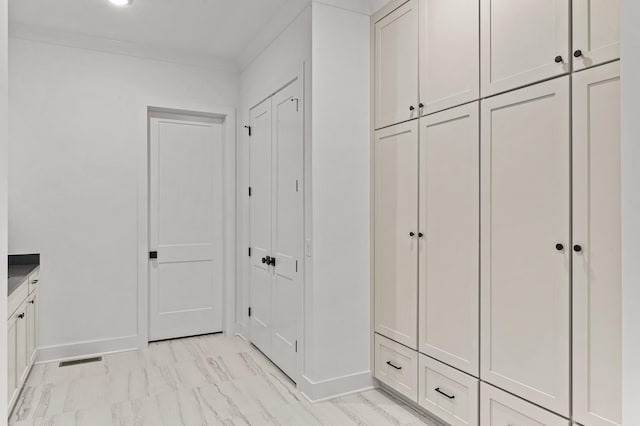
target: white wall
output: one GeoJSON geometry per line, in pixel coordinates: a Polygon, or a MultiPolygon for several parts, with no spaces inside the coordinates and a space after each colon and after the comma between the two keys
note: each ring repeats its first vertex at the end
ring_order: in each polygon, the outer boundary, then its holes
{"type": "Polygon", "coordinates": [[[7,0],[0,0],[0,385],[0,419],[6,419],[8,413],[6,413],[7,387],[3,384],[7,383],[7,352],[6,348],[7,336],[7,313],[7,262],[5,261],[7,253],[7,203],[8,199],[7,192],[8,165],[7,161],[8,155],[7,147],[8,143],[7,117],[8,95],[8,66],[7,62],[8,52],[8,25],[7,0]]]}
{"type": "Polygon", "coordinates": [[[10,143],[9,244],[10,252],[40,252],[42,265],[39,345],[44,359],[85,355],[89,352],[123,349],[137,345],[137,212],[138,155],[140,142],[136,137],[139,124],[137,110],[141,98],[156,97],[191,104],[237,105],[239,83],[236,73],[191,66],[10,38],[10,143]]]}
{"type": "Polygon", "coordinates": [[[312,237],[313,245],[313,279],[306,284],[306,314],[313,319],[307,325],[307,346],[305,375],[313,383],[325,383],[313,394],[314,399],[331,395],[333,389],[351,389],[370,385],[370,175],[370,15],[350,11],[318,2],[313,2],[312,115],[312,163],[313,185],[312,189],[313,221],[312,237]]]}
{"type": "Polygon", "coordinates": [[[640,20],[640,3],[636,0],[621,0],[622,29],[621,34],[622,59],[621,63],[622,123],[622,240],[623,316],[623,425],[630,426],[640,424],[640,344],[640,166],[640,95],[640,28],[637,24],[640,20]]]}

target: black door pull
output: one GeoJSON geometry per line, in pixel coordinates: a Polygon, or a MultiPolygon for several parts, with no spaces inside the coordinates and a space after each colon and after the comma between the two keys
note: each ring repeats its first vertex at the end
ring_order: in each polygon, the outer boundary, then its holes
{"type": "Polygon", "coordinates": [[[275,267],[276,265],[276,261],[275,257],[270,258],[270,262],[269,260],[270,265],[275,267]]]}
{"type": "Polygon", "coordinates": [[[555,62],[558,63],[562,63],[563,61],[563,57],[561,56],[556,56],[555,58],[555,62]]]}
{"type": "Polygon", "coordinates": [[[574,52],[574,57],[577,58],[581,57],[583,54],[583,52],[579,49],[574,52]]]}
{"type": "Polygon", "coordinates": [[[395,365],[392,361],[387,361],[386,364],[397,370],[401,370],[403,368],[400,366],[395,365]]]}
{"type": "Polygon", "coordinates": [[[149,258],[152,259],[157,259],[158,257],[158,252],[156,251],[153,251],[149,252],[149,258]]]}
{"type": "Polygon", "coordinates": [[[560,243],[558,243],[558,245],[557,243],[555,247],[556,249],[556,250],[560,251],[564,250],[564,245],[560,243]]]}
{"type": "Polygon", "coordinates": [[[265,264],[267,263],[268,259],[267,257],[263,257],[261,260],[262,263],[265,264]]]}
{"type": "Polygon", "coordinates": [[[582,251],[582,247],[579,245],[574,245],[574,251],[576,252],[580,252],[582,251]]]}
{"type": "Polygon", "coordinates": [[[449,399],[454,399],[455,397],[455,395],[449,395],[446,393],[440,390],[439,386],[438,388],[435,388],[435,391],[449,399]]]}

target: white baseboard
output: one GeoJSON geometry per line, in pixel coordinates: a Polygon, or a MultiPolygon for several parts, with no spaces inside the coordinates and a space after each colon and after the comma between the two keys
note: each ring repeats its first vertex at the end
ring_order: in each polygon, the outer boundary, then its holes
{"type": "Polygon", "coordinates": [[[70,360],[113,353],[135,350],[139,349],[139,340],[137,335],[127,337],[80,342],[70,344],[38,348],[37,364],[58,361],[70,360]]]}
{"type": "Polygon", "coordinates": [[[349,394],[360,392],[373,389],[374,385],[371,370],[362,372],[315,382],[303,375],[298,387],[304,396],[311,402],[318,402],[349,394]]]}

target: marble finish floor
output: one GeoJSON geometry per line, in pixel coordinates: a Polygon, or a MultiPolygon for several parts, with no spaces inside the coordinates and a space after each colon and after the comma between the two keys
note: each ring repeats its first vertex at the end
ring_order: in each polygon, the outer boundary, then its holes
{"type": "Polygon", "coordinates": [[[186,426],[197,425],[345,425],[424,425],[435,426],[436,424],[388,394],[378,390],[371,390],[314,404],[307,401],[291,381],[257,350],[238,337],[212,335],[154,343],[145,351],[135,351],[105,356],[102,362],[59,368],[57,363],[35,365],[8,423],[13,426],[91,426],[114,425],[186,426]]]}

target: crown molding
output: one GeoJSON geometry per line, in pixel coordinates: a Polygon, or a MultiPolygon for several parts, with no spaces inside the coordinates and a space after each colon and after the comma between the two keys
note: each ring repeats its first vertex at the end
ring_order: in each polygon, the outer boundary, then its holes
{"type": "Polygon", "coordinates": [[[160,61],[235,73],[239,72],[237,64],[233,59],[218,58],[213,56],[178,50],[151,46],[135,43],[92,36],[84,34],[55,30],[12,22],[9,24],[9,37],[12,38],[83,49],[160,61]]]}

